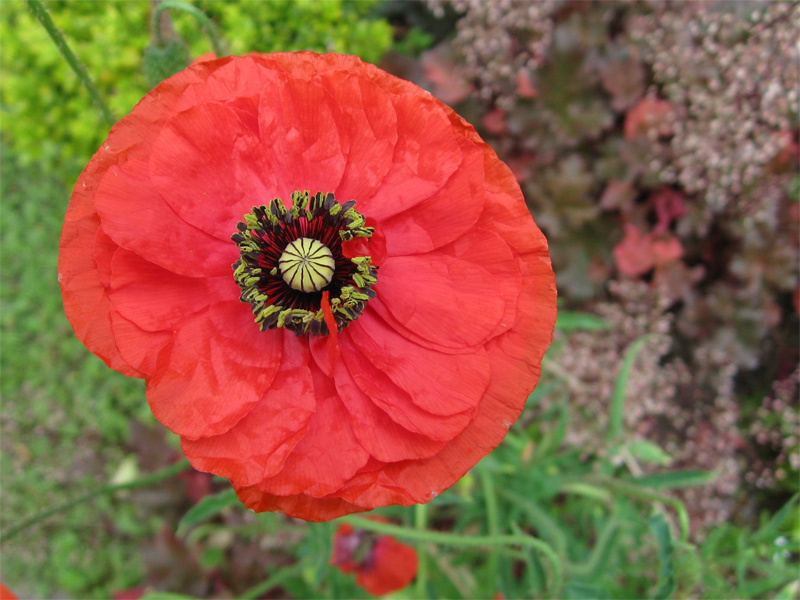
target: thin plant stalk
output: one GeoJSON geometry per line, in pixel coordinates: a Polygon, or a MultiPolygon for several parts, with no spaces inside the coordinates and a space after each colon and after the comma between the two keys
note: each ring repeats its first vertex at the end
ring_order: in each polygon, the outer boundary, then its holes
{"type": "Polygon", "coordinates": [[[546,556],[552,567],[553,583],[550,590],[557,594],[563,585],[563,569],[557,554],[547,543],[528,535],[465,536],[435,531],[410,529],[400,526],[373,521],[365,518],[350,515],[340,518],[340,522],[349,523],[354,527],[391,535],[401,538],[459,547],[488,547],[512,545],[518,545],[536,550],[546,556]]]}
{"type": "MultiPolygon", "coordinates": [[[[496,536],[500,534],[499,515],[498,500],[493,478],[489,468],[484,464],[479,464],[478,469],[479,478],[483,489],[486,509],[487,524],[487,528],[489,536],[496,536]]],[[[488,556],[487,563],[487,568],[489,575],[490,586],[495,588],[498,586],[499,572],[499,557],[495,551],[491,551],[488,556]]]]}
{"type": "Polygon", "coordinates": [[[220,36],[213,22],[202,10],[188,3],[177,0],[166,0],[161,2],[154,8],[152,16],[152,35],[157,45],[162,46],[165,42],[162,30],[159,23],[162,12],[166,10],[177,10],[192,15],[200,24],[202,29],[206,32],[211,43],[212,48],[217,58],[221,58],[227,55],[220,36]]]}
{"type": "Polygon", "coordinates": [[[0,544],[7,541],[28,528],[39,523],[52,516],[69,510],[98,496],[114,494],[119,491],[140,488],[168,479],[191,467],[188,460],[183,460],[162,470],[134,480],[118,484],[107,484],[78,496],[61,504],[52,507],[31,516],[11,526],[0,534],[0,544]]]}
{"type": "Polygon", "coordinates": [[[271,590],[282,584],[287,580],[300,575],[307,566],[303,561],[294,565],[280,569],[276,574],[271,577],[247,590],[237,598],[240,600],[249,600],[259,598],[271,590]]]}
{"type": "MultiPolygon", "coordinates": [[[[417,548],[418,554],[418,567],[415,585],[416,589],[416,595],[420,598],[426,597],[428,570],[428,564],[426,552],[422,544],[418,544],[417,548]]],[[[427,504],[417,504],[415,507],[415,530],[423,532],[427,530],[427,504]]]]}
{"type": "Polygon", "coordinates": [[[99,91],[84,66],[70,48],[64,36],[54,23],[40,0],[26,0],[30,9],[35,17],[43,26],[61,54],[78,77],[87,90],[96,106],[100,111],[104,119],[112,126],[116,123],[116,119],[112,112],[103,99],[99,91]]]}

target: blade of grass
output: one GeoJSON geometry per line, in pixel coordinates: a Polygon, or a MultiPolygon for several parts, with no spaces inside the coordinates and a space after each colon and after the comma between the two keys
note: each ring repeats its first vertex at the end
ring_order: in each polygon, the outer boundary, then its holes
{"type": "MultiPolygon", "coordinates": [[[[599,475],[591,475],[584,478],[589,487],[598,486],[606,489],[611,492],[627,495],[631,497],[655,502],[659,502],[672,507],[676,511],[681,535],[680,539],[683,543],[687,541],[689,532],[689,522],[688,511],[682,502],[676,498],[672,498],[664,496],[642,489],[635,484],[599,475]]],[[[570,491],[569,487],[575,484],[568,484],[561,487],[566,491],[570,491]]]]}
{"type": "MultiPolygon", "coordinates": [[[[418,565],[415,586],[417,597],[422,598],[427,597],[427,588],[428,566],[426,551],[422,543],[417,545],[418,561],[418,565]]],[[[415,507],[415,528],[419,531],[425,531],[427,528],[427,504],[417,504],[415,507]]]]}
{"type": "Polygon", "coordinates": [[[246,591],[237,598],[240,600],[251,600],[259,598],[271,590],[279,586],[287,580],[300,575],[307,565],[302,561],[292,566],[281,568],[275,575],[256,585],[246,591]]]}
{"type": "Polygon", "coordinates": [[[566,538],[558,524],[543,510],[534,502],[513,491],[504,488],[500,493],[502,497],[521,508],[528,516],[531,527],[554,547],[559,556],[566,556],[566,538]]]}
{"type": "Polygon", "coordinates": [[[625,354],[621,368],[615,384],[611,400],[609,412],[609,422],[607,438],[610,442],[615,440],[622,434],[624,410],[625,393],[631,370],[635,359],[650,336],[645,335],[633,342],[628,348],[625,354]]]}
{"type": "MultiPolygon", "coordinates": [[[[500,533],[499,514],[497,495],[491,471],[485,463],[481,462],[478,466],[478,472],[484,495],[486,509],[487,531],[490,536],[496,536],[500,533]]],[[[499,557],[495,551],[490,551],[487,560],[487,570],[489,574],[488,583],[490,592],[497,589],[499,576],[499,557]]]]}
{"type": "Polygon", "coordinates": [[[599,577],[599,572],[603,564],[604,559],[608,558],[608,552],[617,530],[621,525],[621,521],[614,516],[606,521],[598,537],[594,547],[587,561],[581,564],[567,564],[566,569],[568,573],[593,580],[599,577]]]}

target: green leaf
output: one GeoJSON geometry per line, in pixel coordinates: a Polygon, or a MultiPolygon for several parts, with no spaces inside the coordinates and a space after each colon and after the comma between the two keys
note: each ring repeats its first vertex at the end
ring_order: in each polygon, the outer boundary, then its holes
{"type": "Polygon", "coordinates": [[[656,591],[653,596],[656,600],[662,600],[670,597],[673,593],[675,589],[675,576],[673,562],[673,557],[674,549],[672,537],[667,521],[663,514],[659,513],[649,519],[648,522],[655,535],[659,548],[658,555],[660,564],[659,575],[659,583],[656,591]]]}
{"type": "Polygon", "coordinates": [[[592,314],[580,312],[559,310],[555,327],[558,330],[567,332],[577,330],[593,331],[610,329],[611,324],[604,320],[592,314]]]}
{"type": "Polygon", "coordinates": [[[704,485],[714,480],[714,474],[706,471],[696,470],[676,470],[647,475],[630,480],[637,485],[642,486],[660,489],[674,489],[704,485]]]}
{"type": "Polygon", "coordinates": [[[800,579],[788,583],[780,590],[779,590],[775,596],[775,600],[793,600],[800,597],[800,579]]]}
{"type": "Polygon", "coordinates": [[[672,461],[672,457],[657,445],[646,440],[636,440],[627,445],[628,451],[637,459],[642,462],[649,463],[654,463],[662,466],[666,466],[672,461]]]}
{"type": "Polygon", "coordinates": [[[641,350],[649,336],[645,335],[635,341],[628,347],[613,391],[609,412],[609,425],[607,435],[608,440],[613,440],[619,436],[622,432],[623,424],[623,413],[625,397],[625,392],[634,360],[641,350]]]}
{"type": "Polygon", "coordinates": [[[184,535],[188,529],[214,516],[227,507],[240,504],[233,487],[216,494],[204,497],[184,515],[177,527],[177,535],[180,536],[184,535]]]}
{"type": "Polygon", "coordinates": [[[770,520],[760,527],[756,534],[755,538],[762,541],[773,542],[775,538],[779,536],[787,519],[792,515],[792,511],[797,509],[800,498],[800,494],[795,494],[770,520]]]}
{"type": "Polygon", "coordinates": [[[569,420],[569,406],[566,397],[561,397],[559,402],[555,407],[558,412],[558,420],[555,427],[548,428],[545,432],[543,437],[536,451],[538,456],[544,456],[558,450],[562,443],[567,431],[569,420]]]}

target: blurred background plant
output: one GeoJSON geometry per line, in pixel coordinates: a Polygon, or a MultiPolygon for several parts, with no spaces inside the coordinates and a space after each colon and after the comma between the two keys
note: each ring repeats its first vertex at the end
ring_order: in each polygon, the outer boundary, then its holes
{"type": "MultiPolygon", "coordinates": [[[[548,234],[562,303],[555,343],[544,364],[543,379],[505,443],[459,483],[425,508],[388,508],[377,512],[406,528],[389,533],[416,545],[420,560],[417,581],[396,597],[753,597],[796,598],[800,532],[800,408],[798,398],[798,234],[800,211],[797,26],[800,10],[797,2],[593,2],[497,0],[197,2],[189,5],[209,18],[224,52],[303,50],[350,52],[424,86],[468,119],[514,170],[537,222],[548,234]],[[534,535],[543,547],[519,545],[534,535]],[[496,542],[503,535],[518,536],[515,543],[496,542]],[[462,541],[480,536],[482,548],[462,541]]],[[[58,234],[71,185],[109,128],[23,1],[0,2],[2,175],[2,451],[2,530],[93,485],[131,481],[175,463],[175,442],[151,418],[139,382],[113,376],[74,339],[62,314],[55,272],[58,234]]],[[[2,580],[23,597],[135,598],[154,590],[203,597],[366,597],[352,579],[328,564],[336,523],[315,525],[243,511],[223,481],[190,471],[143,489],[103,494],[3,542],[2,580]]],[[[156,2],[61,1],[45,4],[116,116],[124,115],[159,78],[212,50],[208,27],[186,10],[162,10],[156,28],[150,26],[156,2]]],[[[351,519],[358,528],[392,527],[351,519]]]]}

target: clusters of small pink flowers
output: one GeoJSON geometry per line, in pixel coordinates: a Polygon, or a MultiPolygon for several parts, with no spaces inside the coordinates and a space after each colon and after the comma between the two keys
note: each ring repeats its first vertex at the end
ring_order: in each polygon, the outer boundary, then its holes
{"type": "Polygon", "coordinates": [[[677,184],[690,193],[704,194],[706,203],[715,211],[722,211],[763,179],[769,163],[784,150],[785,133],[793,128],[792,116],[798,113],[798,78],[797,23],[800,16],[800,5],[790,2],[759,3],[748,15],[748,3],[657,3],[652,3],[653,13],[633,20],[632,37],[642,45],[644,58],[650,63],[655,81],[668,101],[686,110],[686,117],[675,121],[671,161],[658,166],[664,183],[677,184]]]}
{"type": "Polygon", "coordinates": [[[458,12],[464,15],[458,22],[455,46],[463,63],[466,78],[474,83],[479,97],[485,101],[495,100],[499,106],[507,109],[512,105],[518,95],[529,96],[533,93],[529,77],[543,59],[546,50],[551,42],[553,27],[552,13],[562,4],[559,0],[541,0],[534,2],[527,0],[426,0],[435,16],[443,17],[445,5],[449,4],[458,12]]]}

